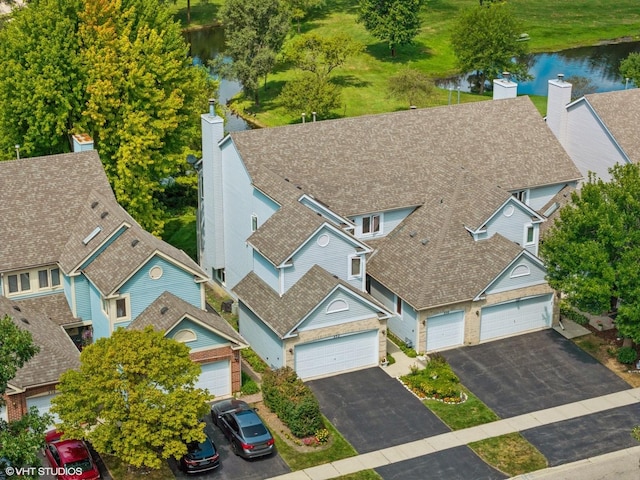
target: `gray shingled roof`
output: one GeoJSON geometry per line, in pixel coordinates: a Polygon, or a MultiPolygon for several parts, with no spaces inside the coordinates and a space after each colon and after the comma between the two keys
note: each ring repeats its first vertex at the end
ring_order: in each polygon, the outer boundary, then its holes
{"type": "Polygon", "coordinates": [[[34,342],[41,350],[18,371],[15,376],[9,383],[17,388],[24,389],[31,386],[57,383],[61,374],[71,369],[76,369],[80,367],[79,357],[80,353],[72,341],[61,327],[57,325],[45,315],[37,311],[29,309],[25,304],[13,302],[5,297],[0,296],[0,317],[10,316],[18,327],[30,332],[34,342]]]}
{"type": "Polygon", "coordinates": [[[556,209],[547,217],[547,221],[542,223],[540,226],[540,232],[539,234],[541,239],[546,235],[553,226],[556,220],[559,219],[560,210],[572,201],[572,193],[576,190],[574,186],[567,185],[562,189],[548,202],[538,211],[543,217],[546,211],[555,204],[557,204],[556,209]]]}
{"type": "Polygon", "coordinates": [[[196,320],[206,325],[229,340],[237,346],[242,347],[248,346],[246,340],[237,332],[222,318],[216,313],[209,312],[198,308],[168,292],[164,292],[135,319],[128,327],[129,329],[140,330],[144,329],[146,326],[151,325],[156,329],[166,332],[172,328],[186,316],[196,320]]]}
{"type": "Polygon", "coordinates": [[[390,289],[418,310],[473,299],[522,251],[521,247],[498,234],[486,240],[475,241],[465,227],[477,228],[509,197],[509,193],[493,187],[487,187],[466,172],[462,171],[444,189],[449,194],[440,198],[431,198],[415,211],[397,228],[377,244],[377,249],[370,257],[367,263],[367,273],[390,289]]]}
{"type": "Polygon", "coordinates": [[[376,300],[365,292],[358,291],[345,282],[332,275],[318,265],[314,265],[305,275],[282,296],[277,293],[254,273],[250,273],[234,287],[233,291],[243,303],[265,322],[282,338],[336,288],[341,285],[359,297],[364,298],[378,307],[383,314],[389,315],[388,311],[376,300]]]}
{"type": "Polygon", "coordinates": [[[326,204],[339,215],[348,216],[422,204],[425,197],[424,190],[432,184],[434,176],[441,177],[462,166],[480,178],[491,180],[494,185],[511,190],[578,179],[582,176],[549,129],[528,97],[519,97],[514,99],[490,101],[317,122],[273,128],[230,133],[256,187],[275,197],[279,195],[272,177],[263,185],[264,170],[268,170],[326,204]]]}
{"type": "Polygon", "coordinates": [[[81,152],[0,162],[0,190],[2,197],[0,204],[0,232],[2,232],[2,248],[0,248],[0,271],[8,271],[16,269],[57,263],[67,239],[78,221],[78,202],[85,201],[93,190],[105,196],[113,196],[101,163],[96,151],[81,152]]]}
{"type": "Polygon", "coordinates": [[[640,135],[638,135],[638,125],[640,125],[640,88],[585,95],[586,99],[633,163],[640,163],[640,135]]]}
{"type": "Polygon", "coordinates": [[[67,301],[64,292],[59,293],[32,297],[16,300],[19,305],[23,305],[31,311],[36,311],[44,314],[52,321],[56,324],[62,326],[70,324],[77,323],[83,319],[74,318],[67,301]]]}

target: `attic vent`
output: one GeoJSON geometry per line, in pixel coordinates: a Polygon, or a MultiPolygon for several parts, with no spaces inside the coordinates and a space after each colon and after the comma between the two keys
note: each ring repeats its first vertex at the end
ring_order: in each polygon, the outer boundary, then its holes
{"type": "Polygon", "coordinates": [[[137,239],[133,239],[131,243],[131,246],[134,247],[139,243],[139,240],[137,239]]]}
{"type": "Polygon", "coordinates": [[[429,241],[428,238],[425,238],[421,240],[422,245],[427,245],[429,241]]]}
{"type": "Polygon", "coordinates": [[[101,232],[102,228],[99,226],[97,226],[88,236],[83,239],[83,244],[86,245],[101,232]]]}
{"type": "Polygon", "coordinates": [[[418,233],[415,231],[413,231],[409,233],[409,235],[411,238],[416,237],[414,236],[418,233]]]}
{"type": "Polygon", "coordinates": [[[94,209],[96,208],[94,207],[97,207],[99,203],[98,201],[94,201],[93,203],[92,201],[91,208],[94,209]]]}
{"type": "Polygon", "coordinates": [[[290,182],[290,180],[289,179],[285,177],[284,180],[288,182],[290,182]]]}
{"type": "Polygon", "coordinates": [[[21,310],[19,306],[15,305],[14,304],[13,309],[19,312],[21,312],[21,310]]]}
{"type": "Polygon", "coordinates": [[[106,218],[109,214],[107,211],[106,211],[102,212],[102,213],[100,217],[102,219],[106,218]]]}
{"type": "Polygon", "coordinates": [[[165,306],[161,308],[160,312],[163,316],[169,309],[167,306],[165,306]]]}
{"type": "Polygon", "coordinates": [[[28,325],[31,323],[25,318],[21,318],[21,321],[26,324],[28,325]]]}
{"type": "Polygon", "coordinates": [[[296,185],[296,188],[300,190],[302,190],[302,187],[300,185],[296,185]]]}
{"type": "Polygon", "coordinates": [[[443,199],[441,198],[440,200],[440,204],[442,204],[443,203],[443,199]]]}

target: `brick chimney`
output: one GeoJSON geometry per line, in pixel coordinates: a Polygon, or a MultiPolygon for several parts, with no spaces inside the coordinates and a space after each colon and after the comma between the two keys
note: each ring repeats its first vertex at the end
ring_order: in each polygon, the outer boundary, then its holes
{"type": "Polygon", "coordinates": [[[511,80],[511,76],[509,72],[502,72],[502,78],[493,80],[493,100],[498,100],[502,99],[515,98],[517,95],[517,84],[511,80]]]}
{"type": "Polygon", "coordinates": [[[566,106],[571,102],[572,84],[568,82],[564,81],[564,74],[558,74],[558,79],[553,79],[548,81],[548,90],[547,113],[546,120],[547,124],[558,140],[563,144],[566,136],[567,116],[567,111],[566,106]]]}

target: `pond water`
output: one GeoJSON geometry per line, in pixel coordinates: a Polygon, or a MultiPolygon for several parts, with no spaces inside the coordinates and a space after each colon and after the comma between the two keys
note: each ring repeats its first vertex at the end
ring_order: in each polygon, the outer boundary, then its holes
{"type": "MultiPolygon", "coordinates": [[[[224,52],[224,32],[223,28],[217,27],[208,28],[185,32],[185,39],[190,47],[190,55],[193,59],[193,63],[198,65],[205,64],[219,54],[224,52]]],[[[220,82],[218,96],[219,102],[225,105],[229,99],[241,91],[242,87],[239,82],[221,79],[220,82]]],[[[229,112],[225,114],[225,128],[226,132],[247,130],[252,127],[240,117],[229,112]]]]}

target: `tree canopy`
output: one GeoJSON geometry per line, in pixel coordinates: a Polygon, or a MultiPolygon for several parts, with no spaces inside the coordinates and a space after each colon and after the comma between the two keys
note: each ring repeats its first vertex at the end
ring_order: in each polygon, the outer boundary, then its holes
{"type": "Polygon", "coordinates": [[[483,94],[486,81],[498,77],[504,71],[509,71],[515,80],[524,80],[529,79],[528,66],[523,59],[528,50],[527,42],[521,40],[520,35],[522,31],[509,5],[505,3],[492,2],[487,5],[470,7],[462,12],[453,27],[451,38],[452,47],[457,59],[457,66],[463,72],[476,71],[479,93],[483,94]]]}
{"type": "Polygon", "coordinates": [[[392,56],[395,56],[397,47],[412,43],[420,28],[421,24],[419,13],[424,0],[359,0],[359,6],[358,19],[374,37],[388,44],[392,56]]]}
{"type": "Polygon", "coordinates": [[[178,173],[188,148],[199,149],[199,114],[206,109],[207,101],[214,89],[205,69],[190,67],[187,48],[178,23],[173,21],[167,7],[153,0],[39,0],[14,11],[13,18],[0,32],[0,159],[15,158],[15,145],[19,144],[22,157],[69,152],[69,134],[86,133],[92,136],[118,200],[143,227],[158,234],[163,228],[163,207],[157,200],[165,179],[178,173]]]}
{"type": "Polygon", "coordinates": [[[229,71],[225,73],[239,81],[248,95],[252,97],[255,103],[259,105],[259,81],[270,73],[275,64],[276,57],[282,46],[290,26],[290,11],[278,0],[226,0],[220,13],[225,29],[225,39],[226,47],[225,54],[233,59],[233,63],[229,65],[229,71]]]}
{"type": "Polygon", "coordinates": [[[540,248],[540,254],[547,266],[547,279],[552,287],[564,293],[570,303],[581,310],[596,314],[610,311],[618,305],[616,325],[620,333],[636,342],[640,342],[640,234],[640,168],[637,164],[616,165],[610,170],[612,177],[611,182],[605,182],[591,175],[579,192],[573,194],[571,203],[561,210],[559,219],[544,238],[540,248]]]}
{"type": "Polygon", "coordinates": [[[116,330],[110,338],[103,338],[82,350],[80,369],[66,372],[61,377],[58,390],[62,393],[52,400],[52,411],[58,414],[61,420],[61,429],[68,437],[88,439],[98,452],[110,454],[135,467],[160,468],[164,459],[181,456],[187,452],[185,442],[204,439],[204,424],[200,420],[208,408],[205,402],[210,396],[204,391],[194,387],[201,368],[189,358],[189,347],[147,327],[144,331],[116,330]]]}
{"type": "MultiPolygon", "coordinates": [[[[44,433],[51,419],[48,415],[39,416],[37,408],[32,407],[31,411],[18,420],[9,422],[0,419],[0,459],[7,459],[13,467],[31,467],[39,465],[37,453],[44,445],[44,433]]],[[[33,342],[31,334],[26,330],[18,328],[10,317],[6,316],[0,318],[0,407],[5,404],[2,396],[5,392],[9,381],[13,378],[19,369],[23,367],[28,360],[38,353],[39,349],[33,342]]],[[[37,478],[37,475],[33,475],[26,478],[37,478]]]]}
{"type": "Polygon", "coordinates": [[[631,53],[628,57],[623,60],[620,65],[620,72],[624,78],[628,78],[633,81],[636,86],[640,86],[640,53],[631,53]]]}
{"type": "Polygon", "coordinates": [[[396,74],[389,78],[388,89],[391,96],[397,98],[407,101],[408,106],[424,106],[434,91],[434,84],[433,80],[421,71],[411,68],[404,68],[396,74]]]}
{"type": "Polygon", "coordinates": [[[319,8],[325,4],[325,0],[283,0],[284,2],[290,10],[291,17],[297,24],[297,30],[300,34],[301,26],[301,21],[306,18],[309,13],[313,10],[319,8]]]}

